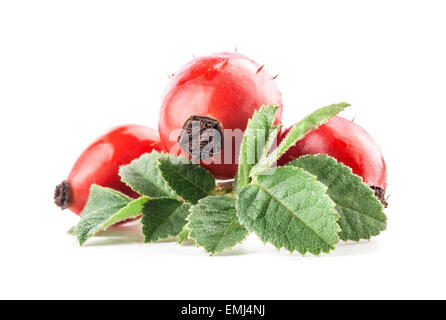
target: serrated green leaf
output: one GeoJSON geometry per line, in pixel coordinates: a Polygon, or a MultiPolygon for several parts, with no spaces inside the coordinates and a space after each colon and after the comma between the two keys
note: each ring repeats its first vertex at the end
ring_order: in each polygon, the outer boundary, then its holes
{"type": "Polygon", "coordinates": [[[198,245],[203,247],[208,252],[215,254],[227,249],[231,248],[242,241],[247,236],[248,232],[239,222],[236,214],[235,203],[235,199],[227,196],[211,196],[202,199],[194,206],[190,210],[190,214],[187,219],[189,222],[187,226],[189,233],[189,237],[195,240],[198,245]]]}
{"type": "Polygon", "coordinates": [[[274,126],[275,117],[278,107],[271,105],[267,107],[263,106],[257,111],[255,111],[251,119],[249,119],[247,127],[244,134],[240,149],[238,173],[237,174],[237,183],[236,183],[238,190],[249,184],[250,180],[250,172],[252,168],[269,149],[267,146],[272,144],[276,137],[280,127],[278,126],[274,126]]]}
{"type": "Polygon", "coordinates": [[[159,158],[157,166],[162,176],[172,190],[181,197],[181,198],[194,204],[200,199],[206,197],[215,187],[215,180],[211,173],[198,165],[189,162],[187,163],[177,161],[173,162],[168,158],[159,158]]]}
{"type": "Polygon", "coordinates": [[[333,104],[319,109],[312,113],[296,124],[282,141],[276,149],[271,152],[268,156],[261,159],[251,170],[250,175],[252,176],[256,176],[261,172],[273,166],[282,155],[293,145],[311,131],[316,129],[321,125],[325,123],[349,106],[347,103],[341,103],[337,104],[333,104]]]}
{"type": "Polygon", "coordinates": [[[152,153],[143,155],[129,164],[120,168],[119,173],[124,183],[125,183],[135,191],[142,195],[152,197],[178,197],[172,189],[168,185],[162,176],[157,166],[157,159],[169,159],[169,155],[153,151],[152,153]]]}
{"type": "Polygon", "coordinates": [[[177,243],[179,243],[180,244],[189,239],[189,230],[185,227],[182,232],[178,235],[178,238],[177,243]]]}
{"type": "Polygon", "coordinates": [[[295,250],[303,254],[310,252],[317,255],[323,252],[329,252],[339,240],[338,233],[340,229],[337,223],[339,216],[334,209],[335,205],[326,193],[327,188],[321,183],[317,181],[315,176],[300,168],[284,166],[271,169],[259,175],[258,179],[242,189],[238,196],[237,203],[237,214],[241,222],[248,230],[256,233],[262,241],[271,243],[279,249],[284,247],[291,252],[295,250]]]}
{"type": "Polygon", "coordinates": [[[80,223],[75,227],[75,232],[80,244],[83,245],[87,240],[98,232],[105,230],[109,227],[119,222],[138,217],[141,214],[144,203],[149,199],[144,197],[135,200],[117,191],[107,188],[101,187],[96,185],[92,185],[88,201],[81,215],[80,223]]]}
{"type": "Polygon", "coordinates": [[[384,208],[380,201],[375,197],[371,188],[363,183],[362,178],[354,174],[350,168],[338,162],[334,158],[320,154],[304,156],[287,164],[287,166],[294,166],[299,167],[317,176],[318,180],[328,187],[327,193],[336,204],[335,210],[339,213],[340,217],[338,222],[342,230],[339,234],[340,238],[345,241],[350,240],[358,241],[361,239],[369,239],[373,236],[377,235],[386,228],[387,217],[384,213],[384,208]]]}
{"type": "Polygon", "coordinates": [[[188,216],[191,205],[173,198],[155,198],[147,201],[143,209],[143,216],[141,221],[143,226],[142,232],[145,238],[145,242],[152,242],[176,236],[182,232],[184,227],[187,223],[186,218],[188,216]]]}

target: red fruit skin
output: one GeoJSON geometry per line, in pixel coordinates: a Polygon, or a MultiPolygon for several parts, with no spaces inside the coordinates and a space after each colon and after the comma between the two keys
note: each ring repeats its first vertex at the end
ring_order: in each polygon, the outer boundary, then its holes
{"type": "MultiPolygon", "coordinates": [[[[164,94],[160,113],[159,128],[160,137],[166,151],[175,154],[182,153],[177,141],[179,131],[191,115],[211,117],[220,121],[223,129],[238,129],[245,131],[249,117],[263,105],[276,104],[279,108],[276,117],[276,122],[281,121],[282,111],[282,97],[272,77],[258,64],[252,60],[240,54],[234,53],[218,53],[207,56],[199,57],[194,59],[180,69],[172,78],[164,94]]],[[[232,163],[212,164],[208,165],[200,163],[206,168],[212,172],[216,178],[225,179],[233,178],[237,172],[236,156],[240,147],[239,144],[232,148],[232,163]]],[[[221,153],[222,163],[225,150],[224,145],[221,153]]]]}
{"type": "Polygon", "coordinates": [[[105,187],[111,188],[122,192],[130,197],[137,198],[139,195],[132,190],[122,182],[118,174],[120,166],[128,164],[133,160],[145,153],[149,153],[153,150],[162,151],[162,146],[159,139],[158,132],[154,129],[138,125],[125,125],[113,129],[99,138],[88,147],[79,157],[73,167],[67,179],[71,187],[71,201],[70,210],[79,215],[82,211],[88,199],[91,184],[96,184],[105,187]]]}
{"type": "MultiPolygon", "coordinates": [[[[354,173],[362,177],[365,183],[371,186],[379,187],[385,191],[387,187],[387,170],[385,161],[380,148],[368,132],[358,125],[351,121],[340,117],[333,117],[330,121],[308,134],[287,151],[278,161],[278,165],[283,165],[304,155],[313,154],[326,154],[336,159],[345,165],[350,167],[354,173]]],[[[291,128],[291,127],[280,133],[279,142],[284,138],[291,128]]]]}

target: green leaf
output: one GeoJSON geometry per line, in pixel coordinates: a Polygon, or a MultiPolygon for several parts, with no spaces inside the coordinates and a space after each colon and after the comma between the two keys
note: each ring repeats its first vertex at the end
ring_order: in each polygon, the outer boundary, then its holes
{"type": "Polygon", "coordinates": [[[119,173],[123,181],[135,191],[142,195],[153,197],[177,197],[174,191],[170,188],[157,167],[157,159],[168,159],[169,155],[153,151],[152,153],[143,155],[129,164],[120,168],[119,173]]]}
{"type": "Polygon", "coordinates": [[[271,152],[268,156],[261,159],[252,169],[250,173],[252,177],[257,176],[260,172],[273,166],[282,155],[293,145],[311,131],[316,129],[321,125],[325,123],[349,106],[347,103],[341,103],[337,104],[333,104],[319,109],[314,112],[296,124],[282,141],[276,149],[271,152]]]}
{"type": "Polygon", "coordinates": [[[158,168],[160,171],[162,176],[172,190],[173,190],[183,199],[194,204],[200,199],[206,197],[215,187],[215,180],[212,174],[198,165],[189,162],[184,164],[184,161],[172,161],[168,158],[160,158],[158,161],[158,168]]]}
{"type": "Polygon", "coordinates": [[[191,205],[173,198],[155,198],[147,201],[143,209],[143,216],[141,221],[143,225],[142,232],[145,238],[145,242],[153,242],[171,237],[174,237],[180,234],[187,222],[186,217],[188,216],[191,205]]]}
{"type": "Polygon", "coordinates": [[[186,229],[187,225],[183,230],[178,236],[177,244],[178,243],[180,244],[187,240],[189,240],[189,232],[190,232],[187,228],[186,229]]]}
{"type": "Polygon", "coordinates": [[[242,189],[238,196],[237,205],[237,214],[241,222],[248,230],[256,233],[262,241],[271,243],[279,249],[284,247],[291,252],[296,250],[304,255],[308,251],[316,255],[332,250],[339,239],[338,234],[340,230],[336,221],[340,218],[334,209],[335,205],[326,193],[327,188],[321,183],[317,181],[315,176],[299,168],[286,166],[271,169],[259,175],[258,179],[242,189]]]}
{"type": "Polygon", "coordinates": [[[370,187],[363,183],[362,178],[354,174],[350,168],[338,162],[334,158],[320,154],[304,156],[287,164],[289,166],[294,166],[299,167],[317,176],[318,180],[328,187],[327,193],[336,204],[335,210],[340,214],[339,224],[342,230],[339,234],[340,238],[345,241],[350,240],[358,241],[361,239],[369,239],[373,236],[377,235],[386,228],[387,217],[384,213],[384,208],[380,201],[374,195],[374,193],[370,187]]]}
{"type": "Polygon", "coordinates": [[[80,221],[75,230],[76,235],[81,245],[82,245],[91,237],[100,231],[106,230],[108,227],[120,222],[138,217],[141,214],[144,204],[149,198],[144,197],[134,200],[119,192],[108,188],[101,187],[96,185],[92,185],[88,201],[81,215],[80,221]]]}
{"type": "Polygon", "coordinates": [[[275,105],[271,105],[267,107],[263,106],[257,111],[255,111],[251,119],[249,119],[247,127],[244,134],[240,149],[238,173],[237,174],[237,183],[236,183],[238,190],[249,184],[250,180],[250,172],[252,167],[258,162],[260,158],[266,154],[277,136],[280,126],[274,126],[275,115],[278,109],[275,105]]]}
{"type": "Polygon", "coordinates": [[[195,240],[198,245],[203,247],[208,252],[215,254],[227,249],[231,248],[246,238],[248,231],[239,222],[236,214],[235,203],[235,199],[227,196],[211,196],[202,199],[194,206],[190,210],[190,214],[187,219],[189,222],[187,226],[189,233],[189,237],[195,240]]]}

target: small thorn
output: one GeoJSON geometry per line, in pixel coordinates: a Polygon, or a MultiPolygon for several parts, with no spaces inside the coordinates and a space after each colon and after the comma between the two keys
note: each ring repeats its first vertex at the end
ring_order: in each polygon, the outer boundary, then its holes
{"type": "Polygon", "coordinates": [[[272,78],[274,80],[281,74],[279,73],[272,78]]]}
{"type": "Polygon", "coordinates": [[[256,71],[256,75],[258,73],[264,68],[265,64],[264,64],[256,71]]]}
{"type": "Polygon", "coordinates": [[[166,72],[166,76],[170,79],[172,78],[173,74],[171,75],[167,73],[166,72]]]}
{"type": "Polygon", "coordinates": [[[355,122],[356,118],[357,117],[353,117],[351,121],[351,122],[355,122]]]}
{"type": "Polygon", "coordinates": [[[236,45],[235,47],[235,53],[239,52],[238,51],[238,47],[236,45]]]}

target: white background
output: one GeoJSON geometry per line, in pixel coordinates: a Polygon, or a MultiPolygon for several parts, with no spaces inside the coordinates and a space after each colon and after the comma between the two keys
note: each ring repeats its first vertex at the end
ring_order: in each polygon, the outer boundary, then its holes
{"type": "Polygon", "coordinates": [[[446,227],[445,190],[446,26],[444,1],[112,1],[0,1],[0,177],[1,211],[0,228],[0,298],[178,298],[287,299],[310,298],[445,298],[445,231],[446,227]],[[320,257],[293,255],[262,244],[255,236],[222,256],[211,257],[195,246],[180,246],[173,243],[143,244],[136,227],[112,231],[113,237],[97,237],[82,248],[65,232],[79,219],[73,213],[61,211],[52,204],[53,189],[68,173],[79,153],[96,137],[110,127],[125,123],[139,123],[156,127],[161,96],[170,74],[195,55],[232,50],[236,49],[260,63],[272,74],[280,73],[277,82],[284,99],[284,123],[291,124],[316,108],[340,101],[350,102],[353,106],[344,115],[365,127],[381,145],[388,164],[390,201],[388,230],[370,242],[341,244],[335,252],[320,257]]]}

